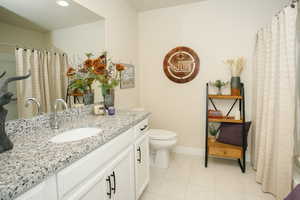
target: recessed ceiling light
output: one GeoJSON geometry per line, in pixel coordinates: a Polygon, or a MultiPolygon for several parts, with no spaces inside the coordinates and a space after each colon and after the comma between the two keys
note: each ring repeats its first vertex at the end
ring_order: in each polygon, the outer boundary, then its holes
{"type": "Polygon", "coordinates": [[[65,7],[69,6],[69,3],[66,1],[62,0],[59,0],[55,2],[60,6],[65,7]]]}

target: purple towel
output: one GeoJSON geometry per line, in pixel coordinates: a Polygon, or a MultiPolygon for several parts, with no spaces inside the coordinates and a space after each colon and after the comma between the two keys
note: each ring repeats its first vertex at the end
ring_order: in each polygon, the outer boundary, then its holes
{"type": "Polygon", "coordinates": [[[300,198],[300,184],[298,185],[297,185],[295,189],[284,199],[286,200],[299,200],[300,198]]]}

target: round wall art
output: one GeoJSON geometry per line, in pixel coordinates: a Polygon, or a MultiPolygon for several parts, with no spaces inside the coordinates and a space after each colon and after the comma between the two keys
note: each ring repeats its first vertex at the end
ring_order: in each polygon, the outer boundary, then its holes
{"type": "Polygon", "coordinates": [[[197,75],[199,71],[200,61],[198,56],[195,51],[187,47],[177,47],[173,49],[172,49],[165,57],[163,65],[164,71],[164,72],[169,79],[177,83],[186,83],[193,80],[197,75]]]}

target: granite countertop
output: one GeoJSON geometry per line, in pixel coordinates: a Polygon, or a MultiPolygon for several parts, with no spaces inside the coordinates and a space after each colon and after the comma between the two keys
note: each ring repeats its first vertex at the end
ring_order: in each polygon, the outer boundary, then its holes
{"type": "MultiPolygon", "coordinates": [[[[149,116],[151,113],[138,111],[123,111],[119,110],[114,116],[94,116],[90,114],[88,117],[90,126],[102,128],[102,132],[97,136],[84,139],[79,141],[63,143],[59,144],[50,142],[49,139],[61,133],[61,130],[55,131],[48,128],[25,134],[27,135],[18,134],[10,136],[10,137],[14,144],[14,148],[10,151],[0,154],[0,200],[10,200],[14,199],[25,192],[29,190],[34,186],[42,182],[48,177],[54,174],[78,160],[94,150],[100,147],[149,116]]],[[[65,129],[71,129],[75,127],[68,127],[65,129]]]]}

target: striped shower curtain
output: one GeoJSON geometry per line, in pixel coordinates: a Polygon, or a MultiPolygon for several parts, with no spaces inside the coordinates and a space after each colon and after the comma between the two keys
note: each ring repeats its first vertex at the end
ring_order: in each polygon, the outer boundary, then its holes
{"type": "Polygon", "coordinates": [[[67,55],[65,54],[55,53],[46,51],[32,50],[19,48],[15,50],[16,60],[16,71],[17,75],[25,74],[30,68],[32,76],[24,81],[17,82],[17,90],[18,118],[28,118],[33,116],[36,111],[34,109],[36,108],[31,107],[25,108],[25,98],[32,97],[37,98],[41,105],[41,111],[47,113],[52,111],[52,105],[56,98],[64,98],[66,93],[67,85],[67,81],[66,74],[68,62],[67,55]]]}
{"type": "Polygon", "coordinates": [[[253,124],[252,147],[251,158],[252,164],[256,170],[256,181],[262,184],[262,190],[273,194],[277,200],[283,200],[291,190],[293,173],[294,136],[296,121],[295,115],[296,101],[296,73],[297,69],[296,58],[296,32],[297,6],[295,3],[295,7],[288,6],[272,19],[272,24],[258,31],[255,53],[253,88],[253,109],[252,114],[253,124]]]}

